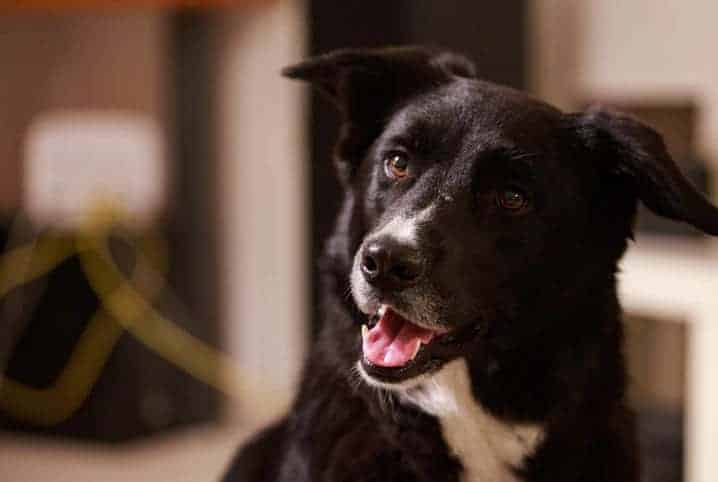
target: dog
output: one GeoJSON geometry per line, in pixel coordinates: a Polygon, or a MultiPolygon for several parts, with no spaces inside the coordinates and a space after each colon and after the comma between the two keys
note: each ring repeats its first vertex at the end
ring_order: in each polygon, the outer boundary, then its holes
{"type": "Polygon", "coordinates": [[[345,198],[321,263],[323,305],[322,329],[308,356],[298,394],[289,415],[257,435],[240,451],[223,480],[229,482],[638,482],[636,422],[626,400],[627,375],[622,346],[621,312],[616,287],[617,265],[632,237],[638,201],[661,216],[688,223],[712,235],[718,235],[718,210],[693,188],[670,157],[659,134],[635,119],[599,108],[568,114],[516,90],[478,79],[474,64],[459,54],[422,47],[338,50],[284,69],[285,76],[310,82],[339,108],[342,129],[333,155],[345,198]]]}

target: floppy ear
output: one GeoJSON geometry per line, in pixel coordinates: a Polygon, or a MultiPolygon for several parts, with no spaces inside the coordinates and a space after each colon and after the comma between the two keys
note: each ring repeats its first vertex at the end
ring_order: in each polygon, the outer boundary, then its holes
{"type": "Polygon", "coordinates": [[[628,180],[628,184],[635,188],[637,197],[650,209],[657,214],[674,220],[686,222],[711,235],[718,235],[718,211],[684,176],[667,151],[661,135],[646,125],[626,115],[606,111],[599,108],[592,108],[579,116],[579,129],[589,149],[609,158],[600,160],[608,163],[611,173],[628,180]]]}
{"type": "Polygon", "coordinates": [[[474,75],[474,65],[462,56],[439,50],[413,46],[377,49],[345,49],[318,56],[285,68],[281,73],[290,78],[309,81],[336,105],[343,117],[342,131],[335,152],[336,160],[350,163],[359,159],[363,152],[380,132],[389,114],[403,101],[421,92],[449,81],[455,76],[469,77],[474,75]]]}

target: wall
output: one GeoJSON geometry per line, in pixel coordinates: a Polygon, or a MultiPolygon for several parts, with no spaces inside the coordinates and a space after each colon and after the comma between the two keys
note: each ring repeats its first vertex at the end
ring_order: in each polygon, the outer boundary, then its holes
{"type": "Polygon", "coordinates": [[[224,278],[222,282],[225,302],[222,319],[229,325],[227,346],[236,356],[241,377],[271,396],[255,400],[244,398],[245,413],[260,408],[275,412],[288,403],[302,362],[307,331],[308,266],[306,261],[308,220],[305,187],[306,162],[302,87],[279,76],[280,67],[301,59],[304,49],[304,9],[302,2],[285,0],[271,7],[230,14],[223,19],[218,42],[220,71],[218,78],[219,117],[220,195],[224,221],[220,233],[224,278]],[[253,401],[259,403],[259,407],[249,406],[253,401]]]}
{"type": "MultiPolygon", "coordinates": [[[[303,359],[306,330],[307,297],[306,237],[305,168],[302,87],[279,77],[280,67],[302,58],[304,41],[304,7],[302,2],[288,0],[261,6],[248,6],[244,9],[216,11],[214,34],[216,78],[218,113],[216,139],[220,165],[218,192],[220,210],[221,280],[224,305],[220,307],[227,342],[223,344],[237,359],[238,377],[250,375],[274,395],[260,404],[279,407],[288,401],[303,359]]],[[[66,108],[124,109],[148,114],[165,125],[173,109],[164,89],[172,79],[169,23],[163,13],[135,12],[108,14],[75,13],[64,15],[11,15],[0,17],[0,65],[6,66],[0,80],[0,213],[17,208],[21,200],[23,141],[28,126],[37,114],[47,109],[66,108]]]]}
{"type": "Polygon", "coordinates": [[[534,53],[533,72],[533,86],[536,93],[567,107],[580,96],[586,94],[597,97],[613,97],[647,99],[658,97],[680,98],[693,97],[698,101],[702,112],[697,140],[699,152],[718,166],[718,63],[715,59],[715,48],[718,43],[718,31],[715,27],[715,19],[718,14],[718,4],[710,0],[633,0],[628,2],[593,0],[568,2],[561,0],[534,0],[532,7],[533,14],[531,47],[534,53]]]}
{"type": "Polygon", "coordinates": [[[162,15],[143,13],[42,15],[0,15],[0,63],[3,67],[0,79],[0,213],[17,208],[21,198],[23,143],[27,128],[37,114],[48,109],[72,108],[122,109],[147,114],[160,122],[165,111],[163,90],[166,80],[166,23],[162,15]]]}

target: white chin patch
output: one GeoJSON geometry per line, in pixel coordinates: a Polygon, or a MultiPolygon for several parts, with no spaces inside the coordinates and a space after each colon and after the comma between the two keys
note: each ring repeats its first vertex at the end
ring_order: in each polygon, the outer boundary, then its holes
{"type": "Polygon", "coordinates": [[[426,380],[427,376],[426,374],[421,374],[406,380],[402,380],[401,382],[393,383],[384,382],[376,379],[367,373],[362,365],[361,361],[356,361],[356,370],[364,381],[370,386],[396,392],[404,392],[412,388],[419,386],[422,382],[426,380]]]}

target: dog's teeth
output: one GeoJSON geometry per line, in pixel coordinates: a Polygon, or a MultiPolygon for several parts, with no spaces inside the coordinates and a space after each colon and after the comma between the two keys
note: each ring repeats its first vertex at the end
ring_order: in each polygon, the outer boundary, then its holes
{"type": "Polygon", "coordinates": [[[417,344],[413,354],[412,353],[411,360],[415,359],[417,355],[420,350],[422,344],[421,342],[417,343],[417,344]]]}
{"type": "Polygon", "coordinates": [[[362,324],[361,329],[362,339],[366,339],[367,336],[369,331],[367,326],[366,324],[362,324]]]}

